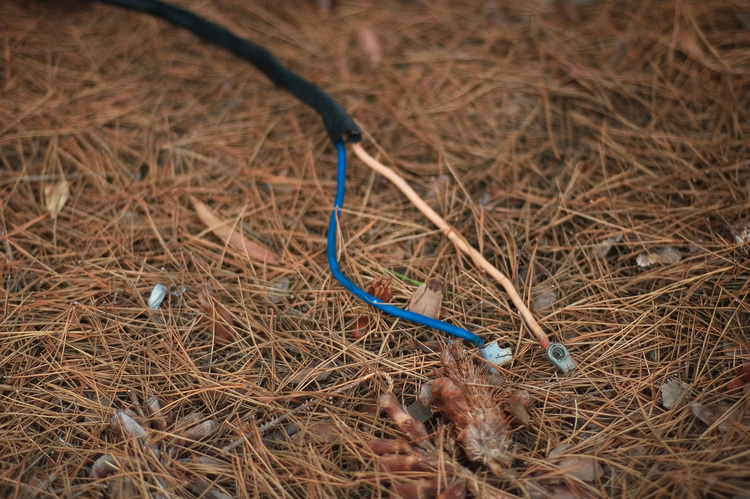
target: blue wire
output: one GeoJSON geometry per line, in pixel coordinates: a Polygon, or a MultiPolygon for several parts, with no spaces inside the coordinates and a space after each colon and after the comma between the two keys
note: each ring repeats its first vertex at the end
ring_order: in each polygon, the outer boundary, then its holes
{"type": "Polygon", "coordinates": [[[483,347],[484,343],[481,338],[465,329],[416,313],[387,304],[373,296],[357,286],[342,273],[339,267],[336,256],[337,222],[340,211],[343,206],[345,191],[346,157],[346,150],[343,142],[336,142],[338,154],[337,179],[337,188],[335,202],[328,229],[327,257],[332,274],[344,287],[361,300],[380,310],[396,317],[440,330],[468,341],[478,347],[483,347]]]}

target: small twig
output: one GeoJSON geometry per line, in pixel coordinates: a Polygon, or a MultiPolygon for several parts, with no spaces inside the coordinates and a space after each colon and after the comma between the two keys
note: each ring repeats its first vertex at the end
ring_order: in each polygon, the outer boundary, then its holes
{"type": "Polygon", "coordinates": [[[401,190],[418,209],[434,223],[459,250],[470,256],[476,265],[490,274],[507,292],[522,318],[545,350],[550,343],[549,338],[539,325],[511,282],[503,273],[483,257],[479,251],[474,248],[436,212],[426,204],[401,176],[375,159],[366,152],[360,144],[353,144],[352,149],[361,160],[375,171],[386,177],[401,190]]]}

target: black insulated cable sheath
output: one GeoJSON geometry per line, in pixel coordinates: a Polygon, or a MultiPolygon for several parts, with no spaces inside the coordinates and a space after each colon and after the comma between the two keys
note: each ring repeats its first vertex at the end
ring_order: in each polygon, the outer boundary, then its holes
{"type": "Polygon", "coordinates": [[[296,74],[284,66],[266,49],[236,35],[227,29],[211,22],[191,12],[158,0],[98,0],[99,2],[131,9],[155,15],[185,29],[206,40],[214,43],[251,63],[262,72],[276,85],[286,90],[299,100],[311,107],[320,115],[331,141],[335,144],[340,141],[353,143],[361,141],[361,133],[354,121],[341,105],[319,87],[296,74]]]}

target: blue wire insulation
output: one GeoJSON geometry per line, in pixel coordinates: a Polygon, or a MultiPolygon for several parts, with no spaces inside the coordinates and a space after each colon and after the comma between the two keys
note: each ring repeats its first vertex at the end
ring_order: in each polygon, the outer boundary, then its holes
{"type": "Polygon", "coordinates": [[[337,188],[335,202],[328,229],[327,254],[329,264],[332,274],[344,287],[361,300],[380,310],[396,317],[429,327],[440,330],[468,341],[480,348],[484,346],[483,339],[467,330],[427,316],[399,308],[385,303],[360,288],[345,276],[340,270],[336,256],[337,222],[344,201],[345,191],[346,157],[346,149],[344,143],[340,141],[336,143],[338,153],[337,180],[337,188]]]}

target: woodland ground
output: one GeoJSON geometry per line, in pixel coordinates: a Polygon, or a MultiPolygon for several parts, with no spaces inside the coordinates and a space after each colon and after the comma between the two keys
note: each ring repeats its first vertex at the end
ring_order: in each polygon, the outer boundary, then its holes
{"type": "Polygon", "coordinates": [[[394,303],[404,305],[418,284],[439,273],[447,282],[442,319],[512,347],[514,360],[490,378],[477,362],[472,386],[489,397],[522,389],[530,393],[527,421],[509,414],[512,461],[505,471],[468,458],[458,431],[461,422],[438,411],[425,422],[430,442],[412,442],[377,404],[383,392],[410,407],[422,386],[442,373],[441,352],[451,339],[442,333],[377,314],[333,281],[326,259],[326,232],[335,190],[335,151],[315,113],[272,85],[250,64],[147,15],[84,1],[0,2],[0,314],[0,494],[4,497],[386,497],[392,494],[455,497],[747,497],[750,486],[750,404],[744,384],[750,377],[750,147],[750,2],[737,0],[629,1],[553,6],[537,1],[405,1],[312,3],[179,0],[185,6],[272,50],[284,63],[333,94],[362,126],[365,148],[404,175],[422,197],[517,285],[546,333],[569,348],[579,368],[566,376],[557,372],[522,323],[502,288],[464,256],[386,180],[350,154],[346,207],[341,217],[340,258],[344,272],[364,288],[379,278],[391,281],[394,303]],[[284,262],[260,264],[215,234],[197,214],[195,200],[206,204],[236,233],[267,247],[284,262]],[[168,296],[156,311],[147,307],[152,288],[165,284],[168,296]],[[399,439],[399,453],[372,450],[375,439],[399,439]]]}

